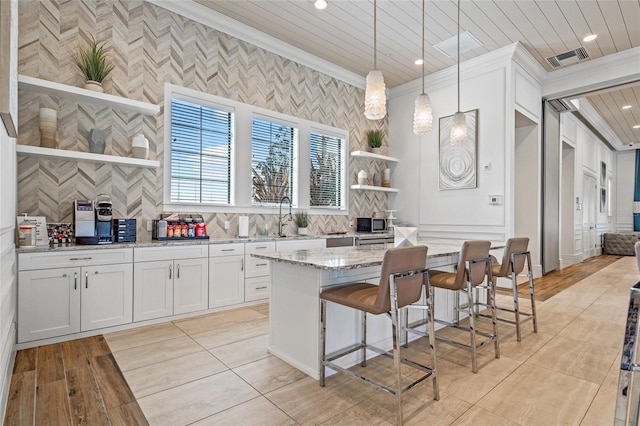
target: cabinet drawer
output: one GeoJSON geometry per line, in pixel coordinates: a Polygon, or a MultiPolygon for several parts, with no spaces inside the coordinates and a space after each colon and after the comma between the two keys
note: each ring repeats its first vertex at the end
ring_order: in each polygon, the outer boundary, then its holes
{"type": "Polygon", "coordinates": [[[270,275],[270,261],[265,259],[256,258],[246,254],[245,259],[245,277],[253,277],[266,276],[270,275]]]}
{"type": "Polygon", "coordinates": [[[326,248],[326,239],[302,239],[300,240],[295,240],[277,241],[276,248],[277,246],[277,251],[290,251],[301,250],[305,249],[308,250],[321,249],[326,248]]]}
{"type": "Polygon", "coordinates": [[[220,256],[241,255],[245,254],[244,253],[244,249],[245,243],[231,243],[229,244],[214,244],[210,245],[210,257],[220,256]]]}
{"type": "Polygon", "coordinates": [[[150,247],[134,248],[134,262],[149,261],[157,261],[200,258],[204,258],[208,257],[208,244],[202,244],[200,245],[183,245],[156,247],[150,247]]]}
{"type": "Polygon", "coordinates": [[[133,261],[133,248],[117,249],[105,248],[103,249],[98,248],[91,250],[66,250],[57,252],[54,250],[44,252],[24,253],[19,253],[18,260],[19,271],[55,268],[74,266],[84,266],[101,265],[123,263],[129,263],[133,261]]]}
{"type": "Polygon", "coordinates": [[[275,252],[276,245],[275,241],[269,241],[267,242],[245,243],[245,253],[248,254],[256,253],[275,252]]]}
{"type": "Polygon", "coordinates": [[[268,299],[269,295],[270,281],[270,277],[258,277],[254,278],[245,278],[245,302],[254,301],[265,299],[268,299]]]}

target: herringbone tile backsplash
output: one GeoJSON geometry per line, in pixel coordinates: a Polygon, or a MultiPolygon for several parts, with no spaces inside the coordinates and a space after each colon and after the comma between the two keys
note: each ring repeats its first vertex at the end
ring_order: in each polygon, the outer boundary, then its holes
{"type": "MultiPolygon", "coordinates": [[[[91,128],[104,129],[107,137],[106,154],[131,156],[131,137],[143,132],[150,142],[150,159],[160,160],[161,168],[147,169],[19,156],[18,173],[18,212],[46,216],[48,222],[71,222],[73,199],[91,199],[101,193],[111,194],[114,201],[114,217],[138,218],[138,239],[150,239],[145,223],[165,213],[162,208],[164,137],[164,83],[167,82],[340,128],[349,129],[350,150],[365,149],[366,143],[365,130],[376,128],[386,131],[387,121],[371,122],[363,116],[364,91],[343,82],[141,0],[19,1],[19,73],[81,87],[82,80],[73,62],[73,55],[93,37],[103,44],[116,67],[104,83],[104,92],[161,105],[161,112],[155,117],[146,116],[20,91],[19,110],[19,144],[39,145],[38,111],[41,106],[58,110],[58,148],[88,152],[88,133],[91,128]]],[[[311,233],[347,230],[355,217],[382,211],[387,208],[387,196],[381,192],[351,191],[349,199],[349,216],[329,215],[311,217],[311,233]]],[[[208,233],[213,236],[237,236],[237,215],[209,213],[205,215],[208,233]],[[230,231],[224,231],[224,223],[231,221],[230,231]]],[[[260,233],[266,222],[272,234],[277,230],[277,215],[250,214],[250,234],[260,233]]],[[[351,159],[349,183],[355,183],[355,175],[361,167],[372,171],[382,166],[369,161],[351,159]]],[[[289,225],[288,233],[294,233],[295,225],[289,225]]]]}

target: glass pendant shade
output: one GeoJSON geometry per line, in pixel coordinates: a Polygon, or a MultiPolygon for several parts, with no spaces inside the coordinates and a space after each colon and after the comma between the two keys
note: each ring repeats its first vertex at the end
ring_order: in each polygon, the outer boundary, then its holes
{"type": "Polygon", "coordinates": [[[414,134],[419,135],[430,133],[432,129],[433,116],[431,102],[428,94],[422,93],[417,98],[415,102],[413,129],[414,134]]]}
{"type": "Polygon", "coordinates": [[[458,147],[463,146],[466,142],[467,137],[467,133],[466,118],[463,112],[458,111],[454,114],[453,119],[451,130],[451,141],[450,139],[451,146],[458,147]]]}
{"type": "Polygon", "coordinates": [[[386,114],[386,100],[385,85],[383,75],[381,71],[375,69],[370,71],[366,78],[365,101],[365,115],[367,119],[375,120],[383,119],[386,114]]]}

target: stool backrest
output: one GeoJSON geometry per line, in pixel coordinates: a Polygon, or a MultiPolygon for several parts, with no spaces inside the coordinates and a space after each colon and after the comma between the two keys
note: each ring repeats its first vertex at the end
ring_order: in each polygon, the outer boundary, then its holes
{"type": "Polygon", "coordinates": [[[635,243],[635,253],[639,271],[640,271],[640,241],[639,241],[635,243]]]}
{"type": "Polygon", "coordinates": [[[511,253],[517,253],[526,252],[528,248],[529,237],[519,237],[517,238],[511,238],[507,240],[501,264],[500,276],[508,276],[515,270],[516,275],[522,273],[525,263],[526,255],[515,256],[515,263],[512,268],[511,261],[511,253]]]}
{"type": "MultiPolygon", "coordinates": [[[[477,240],[479,241],[465,241],[462,246],[457,267],[455,282],[455,287],[460,289],[465,288],[467,279],[466,262],[470,260],[489,258],[490,241],[477,240]]],[[[487,264],[483,262],[479,262],[471,265],[470,272],[470,280],[473,286],[483,283],[486,272],[487,264]]]]}
{"type": "MultiPolygon", "coordinates": [[[[390,274],[419,270],[424,269],[426,265],[427,247],[422,245],[417,246],[390,248],[385,251],[383,261],[381,275],[378,292],[375,303],[376,307],[385,312],[391,311],[389,279],[390,274]]],[[[405,277],[401,277],[395,280],[398,297],[398,307],[402,307],[415,302],[419,300],[422,294],[423,274],[416,274],[405,277]]]]}

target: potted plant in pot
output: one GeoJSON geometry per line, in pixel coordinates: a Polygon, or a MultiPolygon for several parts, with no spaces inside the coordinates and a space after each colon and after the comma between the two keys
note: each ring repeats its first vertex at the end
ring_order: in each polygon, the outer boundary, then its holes
{"type": "Polygon", "coordinates": [[[369,145],[372,149],[372,153],[378,154],[382,153],[379,151],[383,141],[383,135],[382,131],[378,130],[369,130],[367,133],[367,138],[369,145]]]}
{"type": "Polygon", "coordinates": [[[93,37],[91,43],[87,50],[80,51],[77,55],[74,55],[74,60],[86,81],[85,88],[91,90],[103,93],[102,82],[115,67],[110,61],[104,51],[104,43],[99,45],[93,37]]]}
{"type": "Polygon", "coordinates": [[[302,211],[300,212],[295,213],[295,221],[298,228],[298,234],[301,235],[306,235],[308,234],[309,216],[307,212],[302,211]]]}

